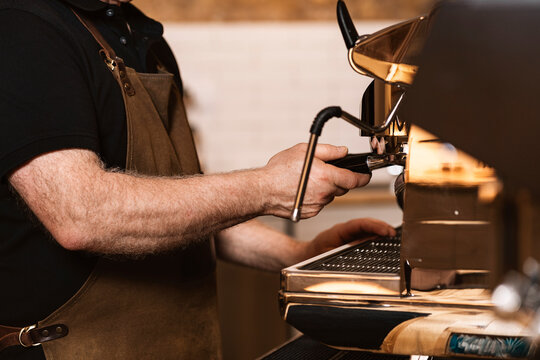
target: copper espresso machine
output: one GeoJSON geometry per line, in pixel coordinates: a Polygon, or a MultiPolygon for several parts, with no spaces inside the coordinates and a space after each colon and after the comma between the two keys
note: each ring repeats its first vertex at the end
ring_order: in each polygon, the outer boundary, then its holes
{"type": "MultiPolygon", "coordinates": [[[[396,195],[403,196],[403,224],[395,238],[375,237],[371,240],[351,243],[283,270],[281,276],[280,306],[283,319],[303,333],[322,343],[337,349],[371,352],[375,354],[416,355],[443,357],[506,358],[517,359],[533,357],[536,350],[534,329],[530,320],[540,306],[515,306],[504,315],[494,303],[492,289],[500,282],[505,255],[500,243],[512,241],[512,227],[505,226],[503,186],[494,169],[416,125],[415,119],[406,117],[415,111],[400,112],[399,108],[420,68],[419,56],[431,32],[444,21],[437,18],[439,11],[449,13],[444,5],[429,14],[387,28],[370,35],[358,36],[344,2],[339,0],[337,10],[338,20],[348,51],[349,62],[356,72],[375,79],[363,95],[361,120],[337,107],[324,108],[317,116],[310,130],[311,135],[292,220],[299,221],[301,206],[316,143],[325,122],[334,117],[339,117],[361,129],[361,135],[371,137],[374,150],[368,154],[354,154],[333,164],[366,173],[374,169],[390,165],[404,165],[403,183],[396,184],[396,195]]],[[[531,295],[532,289],[538,288],[540,266],[534,267],[536,278],[517,276],[502,285],[502,304],[513,298],[526,299],[527,294],[540,305],[540,289],[531,295]]],[[[416,94],[409,109],[422,102],[416,94]]]]}

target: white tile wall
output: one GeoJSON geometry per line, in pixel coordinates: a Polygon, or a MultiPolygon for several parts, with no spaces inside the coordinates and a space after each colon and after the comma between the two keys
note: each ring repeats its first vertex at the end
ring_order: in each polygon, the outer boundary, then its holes
{"type": "MultiPolygon", "coordinates": [[[[217,172],[261,166],[274,154],[297,143],[307,141],[312,120],[318,111],[329,105],[337,105],[358,116],[361,96],[370,79],[354,72],[347,63],[347,51],[336,23],[215,23],[165,24],[165,34],[179,62],[185,84],[195,99],[195,105],[188,110],[192,124],[199,132],[199,150],[206,172],[217,172]]],[[[367,140],[359,137],[357,129],[340,120],[334,119],[326,125],[320,141],[340,145],[348,145],[351,151],[361,152],[370,150],[367,140]]],[[[394,22],[366,22],[357,24],[359,33],[371,33],[394,22]]],[[[384,170],[375,175],[373,182],[387,182],[390,178],[384,170]]]]}

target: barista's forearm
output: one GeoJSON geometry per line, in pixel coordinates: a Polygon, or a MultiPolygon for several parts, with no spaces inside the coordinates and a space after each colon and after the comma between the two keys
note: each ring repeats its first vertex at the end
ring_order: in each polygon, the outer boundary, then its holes
{"type": "Polygon", "coordinates": [[[276,271],[296,263],[305,259],[307,255],[306,250],[307,243],[296,240],[255,220],[251,220],[224,230],[219,233],[216,239],[216,246],[218,255],[221,259],[246,265],[265,270],[276,271]]]}
{"type": "Polygon", "coordinates": [[[153,252],[183,245],[257,215],[261,213],[264,206],[262,192],[264,188],[256,171],[237,172],[223,175],[176,178],[141,177],[120,173],[108,172],[103,169],[96,155],[86,150],[67,150],[47,154],[36,159],[14,173],[10,178],[10,182],[26,201],[32,210],[61,245],[69,249],[108,253],[140,254],[153,252]]]}

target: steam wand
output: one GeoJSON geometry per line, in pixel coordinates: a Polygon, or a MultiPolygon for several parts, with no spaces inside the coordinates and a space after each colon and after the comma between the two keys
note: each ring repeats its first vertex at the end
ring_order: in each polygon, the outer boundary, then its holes
{"type": "Polygon", "coordinates": [[[301,217],[301,210],[306,189],[313,160],[317,143],[322,131],[324,124],[333,117],[341,118],[353,125],[373,135],[385,131],[390,125],[404,96],[404,92],[398,100],[387,118],[384,124],[379,127],[374,127],[361,121],[361,120],[346,112],[337,106],[326,107],[317,114],[310,129],[310,137],[302,171],[296,196],[293,211],[291,217],[292,222],[298,222],[301,217]]]}

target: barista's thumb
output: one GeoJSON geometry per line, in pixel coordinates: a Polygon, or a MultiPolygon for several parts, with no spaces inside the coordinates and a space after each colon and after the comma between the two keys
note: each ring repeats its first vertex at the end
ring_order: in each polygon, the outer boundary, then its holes
{"type": "Polygon", "coordinates": [[[315,153],[315,157],[316,157],[323,161],[328,161],[338,159],[344,157],[348,152],[348,148],[344,146],[337,146],[326,144],[317,144],[315,153]]]}

